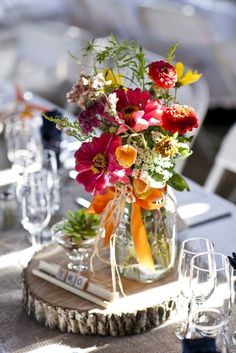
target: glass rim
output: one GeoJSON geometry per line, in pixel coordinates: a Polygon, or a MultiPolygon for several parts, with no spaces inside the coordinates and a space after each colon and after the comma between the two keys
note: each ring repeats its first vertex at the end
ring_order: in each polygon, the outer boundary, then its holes
{"type": "MultiPolygon", "coordinates": [[[[190,261],[190,267],[192,268],[201,269],[199,270],[207,272],[211,271],[209,269],[205,269],[193,264],[195,258],[202,255],[213,254],[219,256],[223,259],[225,259],[227,264],[229,265],[229,260],[227,256],[222,253],[218,252],[215,252],[214,250],[212,251],[207,251],[198,253],[192,257],[192,259],[190,261]]],[[[220,266],[222,267],[217,268],[217,265],[215,268],[216,271],[220,271],[224,269],[224,267],[220,266]]]]}
{"type": "MultiPolygon", "coordinates": [[[[206,238],[202,237],[193,237],[191,238],[185,239],[181,244],[180,253],[181,251],[189,254],[195,254],[194,256],[199,254],[200,252],[198,252],[191,250],[186,249],[182,246],[185,245],[188,241],[197,240],[202,240],[207,241],[212,248],[213,249],[209,251],[214,251],[214,243],[210,240],[206,238]]],[[[208,251],[202,251],[201,253],[206,252],[210,252],[208,251]]]]}

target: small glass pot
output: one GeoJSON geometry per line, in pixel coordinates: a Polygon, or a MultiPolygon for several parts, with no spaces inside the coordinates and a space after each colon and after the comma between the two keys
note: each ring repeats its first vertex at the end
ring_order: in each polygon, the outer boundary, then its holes
{"type": "Polygon", "coordinates": [[[69,270],[73,270],[77,272],[89,272],[89,261],[92,250],[94,246],[95,241],[95,237],[89,239],[83,240],[81,244],[76,243],[72,238],[66,235],[63,231],[59,229],[62,225],[64,221],[60,221],[51,228],[54,240],[65,250],[68,257],[70,261],[67,266],[69,270]]]}

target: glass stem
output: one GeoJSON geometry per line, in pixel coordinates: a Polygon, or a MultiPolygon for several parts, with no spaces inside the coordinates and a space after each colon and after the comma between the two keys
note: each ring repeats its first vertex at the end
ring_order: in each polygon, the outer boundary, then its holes
{"type": "Polygon", "coordinates": [[[40,241],[39,243],[40,235],[40,231],[35,231],[37,232],[31,233],[31,240],[33,249],[36,251],[40,248],[39,247],[40,241]]]}

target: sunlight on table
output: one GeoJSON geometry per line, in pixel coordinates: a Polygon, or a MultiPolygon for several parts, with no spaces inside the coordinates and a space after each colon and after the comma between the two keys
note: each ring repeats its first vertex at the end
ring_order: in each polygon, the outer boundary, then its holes
{"type": "Polygon", "coordinates": [[[48,345],[27,351],[30,353],[49,353],[47,352],[54,353],[88,353],[93,352],[97,350],[97,347],[95,346],[83,349],[79,348],[71,348],[67,346],[60,344],[48,344],[48,345]]]}
{"type": "Polygon", "coordinates": [[[183,220],[201,215],[209,211],[210,209],[210,205],[206,203],[190,203],[192,204],[188,204],[181,206],[178,208],[178,212],[180,216],[183,220]]]}

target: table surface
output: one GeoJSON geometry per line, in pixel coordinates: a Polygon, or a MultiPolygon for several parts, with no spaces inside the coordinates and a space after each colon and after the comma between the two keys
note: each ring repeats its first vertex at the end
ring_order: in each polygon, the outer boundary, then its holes
{"type": "MultiPolygon", "coordinates": [[[[12,352],[16,353],[31,352],[38,353],[49,352],[71,352],[138,353],[145,351],[152,353],[177,353],[182,351],[180,341],[175,337],[174,330],[175,325],[170,321],[160,327],[138,335],[122,337],[109,337],[83,336],[76,334],[61,333],[57,330],[53,330],[43,326],[32,318],[28,317],[23,308],[22,301],[22,282],[21,275],[24,264],[30,254],[30,248],[27,239],[27,233],[18,222],[14,228],[7,230],[0,229],[0,353],[12,352]]],[[[176,193],[180,213],[187,226],[183,230],[178,232],[178,243],[187,238],[199,236],[206,237],[214,242],[216,251],[229,255],[236,250],[236,207],[232,204],[216,195],[208,193],[200,186],[190,181],[191,192],[176,193]]],[[[68,172],[63,171],[61,179],[61,208],[57,215],[52,218],[51,224],[59,221],[68,209],[75,210],[79,206],[74,202],[77,196],[89,198],[88,194],[83,191],[82,187],[68,177],[68,172]]],[[[0,170],[7,166],[4,151],[3,135],[0,135],[1,156],[0,161],[0,170]]]]}
{"type": "MultiPolygon", "coordinates": [[[[175,336],[173,322],[168,322],[163,326],[138,335],[122,337],[111,337],[83,336],[75,334],[62,333],[56,330],[49,329],[26,315],[22,303],[22,288],[21,277],[22,265],[29,252],[29,245],[26,239],[26,233],[19,224],[15,228],[0,232],[0,352],[46,352],[51,351],[76,352],[139,353],[146,350],[150,353],[162,353],[181,352],[181,343],[175,336]]],[[[191,192],[176,193],[180,211],[189,227],[179,232],[178,237],[179,242],[188,237],[203,236],[212,240],[215,244],[216,251],[222,252],[227,255],[231,254],[236,248],[235,238],[236,234],[236,207],[227,201],[215,195],[207,193],[203,188],[190,181],[191,192]],[[186,209],[194,210],[195,217],[187,218],[186,209]],[[213,218],[226,214],[225,217],[217,220],[213,218]],[[197,225],[200,221],[210,221],[211,222],[197,225]],[[201,215],[197,214],[202,211],[201,215]]],[[[62,203],[61,209],[56,218],[60,218],[68,209],[74,209],[78,207],[74,201],[77,196],[85,196],[80,186],[68,178],[64,178],[61,191],[62,203]]]]}

